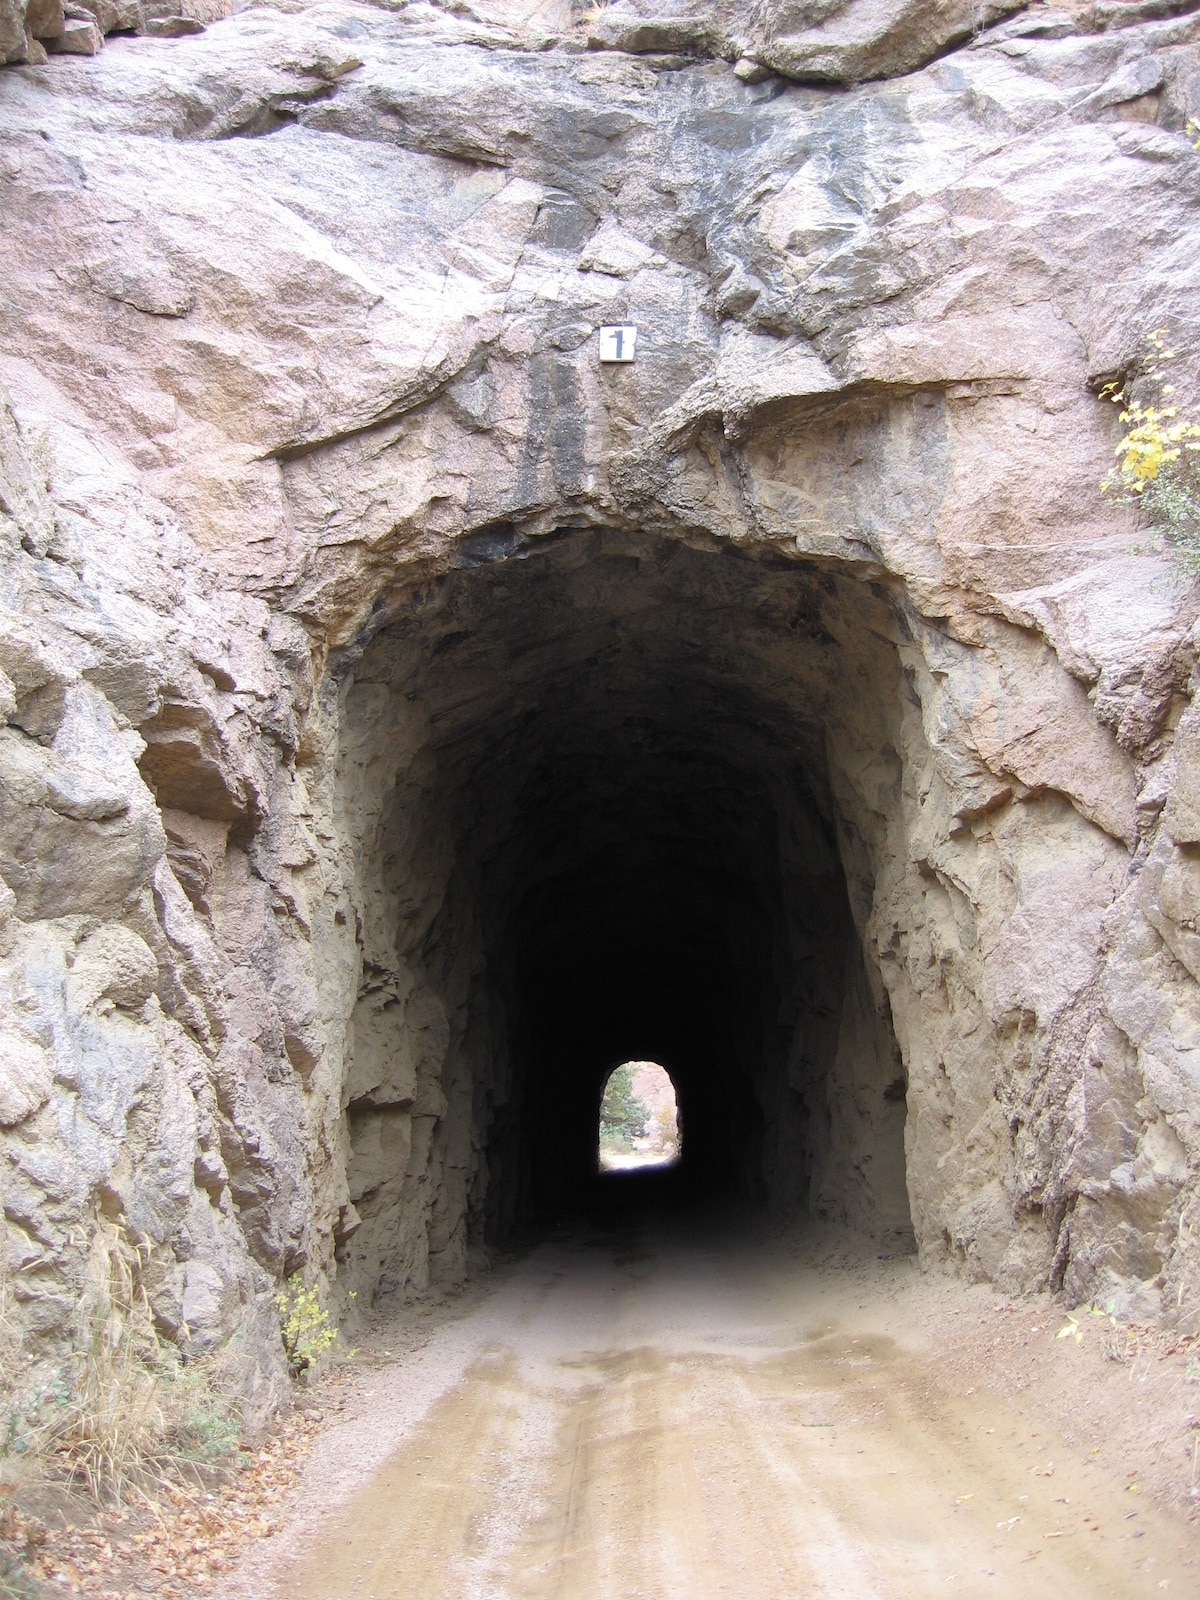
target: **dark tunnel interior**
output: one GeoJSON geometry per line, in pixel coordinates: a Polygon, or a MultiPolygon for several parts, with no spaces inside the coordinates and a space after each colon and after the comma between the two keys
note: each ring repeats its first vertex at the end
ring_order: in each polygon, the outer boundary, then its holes
{"type": "Polygon", "coordinates": [[[510,556],[390,593],[343,697],[343,800],[362,850],[364,972],[347,1093],[351,1193],[361,1222],[342,1255],[373,1286],[389,1287],[448,1271],[466,1249],[573,1211],[597,1192],[597,1109],[608,1072],[630,1058],[662,1062],[677,1085],[684,1154],[671,1180],[683,1194],[731,1193],[787,1212],[820,1214],[879,1231],[908,1229],[903,1153],[904,1077],[881,983],[872,979],[860,928],[871,899],[871,862],[887,829],[887,787],[900,781],[894,731],[902,689],[886,596],[808,565],[601,531],[571,529],[510,556]],[[425,1208],[427,1256],[412,1232],[413,1206],[425,1208]]]}
{"type": "Polygon", "coordinates": [[[568,749],[525,790],[510,847],[523,863],[537,859],[536,879],[526,870],[524,892],[495,908],[507,921],[498,946],[510,952],[515,1057],[522,1065],[514,1201],[537,1214],[569,1207],[594,1171],[597,1108],[606,1076],[623,1059],[662,1061],[675,1081],[688,1142],[682,1177],[705,1190],[734,1185],[761,1199],[765,1116],[751,1086],[765,1061],[778,1059],[780,994],[770,955],[783,915],[772,851],[774,828],[769,802],[749,774],[729,762],[681,708],[610,735],[598,751],[568,749]]]}

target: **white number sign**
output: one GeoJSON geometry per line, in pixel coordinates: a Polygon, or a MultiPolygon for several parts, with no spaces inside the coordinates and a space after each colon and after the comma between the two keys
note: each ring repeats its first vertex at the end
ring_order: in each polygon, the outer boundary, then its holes
{"type": "Polygon", "coordinates": [[[638,327],[631,325],[614,325],[599,328],[600,350],[600,361],[607,363],[619,363],[632,362],[634,358],[638,327]]]}

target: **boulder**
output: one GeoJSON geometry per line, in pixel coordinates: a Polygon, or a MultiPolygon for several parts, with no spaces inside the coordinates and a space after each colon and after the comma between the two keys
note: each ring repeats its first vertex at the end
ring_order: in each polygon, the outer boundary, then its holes
{"type": "Polygon", "coordinates": [[[0,63],[21,63],[27,60],[27,35],[25,21],[25,8],[23,0],[0,0],[0,63]]]}
{"type": "Polygon", "coordinates": [[[97,54],[103,46],[103,35],[90,15],[68,15],[65,20],[62,31],[45,41],[51,53],[91,56],[97,54]]]}

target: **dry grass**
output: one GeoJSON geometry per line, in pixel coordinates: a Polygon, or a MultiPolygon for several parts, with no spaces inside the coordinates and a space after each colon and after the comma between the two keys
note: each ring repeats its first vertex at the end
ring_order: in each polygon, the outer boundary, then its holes
{"type": "Polygon", "coordinates": [[[141,1283],[141,1255],[114,1223],[98,1218],[81,1301],[77,1369],[64,1399],[39,1426],[44,1434],[38,1443],[69,1483],[84,1484],[94,1500],[121,1499],[154,1459],[166,1431],[166,1418],[160,1398],[161,1381],[155,1370],[160,1358],[148,1301],[141,1283]]]}
{"type": "Polygon", "coordinates": [[[2,1470],[19,1414],[16,1389],[22,1346],[20,1329],[13,1312],[12,1291],[2,1219],[0,1222],[0,1600],[31,1600],[35,1592],[25,1570],[25,1562],[40,1534],[13,1504],[16,1481],[2,1470]]]}
{"type": "Polygon", "coordinates": [[[0,1264],[0,1600],[36,1600],[50,1582],[72,1592],[109,1597],[187,1586],[190,1593],[212,1586],[243,1555],[247,1543],[276,1531],[278,1501],[290,1489],[319,1418],[304,1413],[283,1419],[276,1438],[248,1456],[239,1447],[241,1421],[217,1360],[185,1364],[156,1334],[145,1284],[148,1255],[119,1223],[98,1215],[79,1296],[74,1358],[56,1369],[28,1362],[1,1253],[0,1264]],[[45,1523],[31,1512],[49,1504],[55,1513],[45,1523]]]}
{"type": "Polygon", "coordinates": [[[136,1592],[203,1593],[238,1563],[252,1544],[279,1531],[283,1506],[293,1491],[306,1456],[325,1419],[312,1409],[283,1417],[272,1439],[262,1444],[222,1485],[204,1494],[169,1484],[154,1494],[154,1502],[122,1510],[108,1509],[99,1524],[51,1531],[28,1556],[28,1570],[32,1577],[81,1592],[110,1600],[136,1592]]]}
{"type": "Polygon", "coordinates": [[[147,1255],[118,1224],[98,1215],[80,1296],[74,1360],[53,1370],[27,1363],[0,1234],[0,1600],[35,1600],[40,1580],[55,1579],[78,1587],[82,1576],[113,1555],[107,1539],[88,1529],[94,1515],[81,1500],[80,1515],[56,1531],[20,1508],[25,1492],[47,1484],[77,1489],[119,1527],[128,1526],[133,1505],[133,1526],[151,1524],[151,1531],[128,1542],[129,1560],[161,1567],[169,1554],[170,1571],[193,1578],[194,1552],[203,1548],[209,1574],[231,1561],[233,1530],[220,1529],[220,1540],[198,1528],[214,1491],[244,1459],[237,1448],[241,1422],[215,1371],[201,1362],[185,1366],[172,1347],[159,1343],[143,1281],[147,1255]],[[178,1551],[170,1536],[151,1547],[167,1504],[187,1535],[178,1551]]]}
{"type": "MultiPolygon", "coordinates": [[[[208,1469],[224,1464],[236,1449],[239,1424],[234,1408],[220,1393],[211,1371],[200,1365],[184,1367],[174,1350],[159,1343],[143,1281],[146,1254],[117,1223],[98,1216],[81,1294],[74,1366],[67,1372],[58,1371],[24,1397],[7,1384],[7,1454],[15,1449],[57,1481],[84,1489],[94,1502],[120,1504],[131,1495],[140,1500],[163,1482],[201,1481],[208,1469]]],[[[0,1298],[0,1318],[5,1317],[5,1301],[0,1298]]]]}
{"type": "Polygon", "coordinates": [[[121,1502],[130,1492],[143,1499],[165,1482],[201,1484],[210,1469],[227,1464],[236,1451],[240,1423],[233,1405],[221,1393],[212,1368],[201,1363],[184,1367],[173,1347],[164,1347],[156,1335],[149,1301],[142,1283],[143,1252],[112,1223],[99,1222],[90,1261],[81,1330],[82,1358],[67,1402],[54,1427],[52,1447],[60,1468],[71,1481],[83,1483],[94,1500],[121,1502]]]}

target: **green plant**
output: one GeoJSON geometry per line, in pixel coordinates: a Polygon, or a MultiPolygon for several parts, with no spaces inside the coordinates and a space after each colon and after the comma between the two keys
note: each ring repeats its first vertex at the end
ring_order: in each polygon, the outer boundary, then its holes
{"type": "Polygon", "coordinates": [[[6,1405],[0,1442],[0,1459],[21,1456],[29,1452],[36,1452],[41,1439],[54,1436],[56,1419],[71,1402],[71,1386],[60,1369],[55,1368],[47,1379],[21,1395],[11,1394],[6,1405]]]}
{"type": "Polygon", "coordinates": [[[242,1426],[240,1415],[229,1399],[221,1393],[219,1385],[207,1363],[184,1365],[172,1351],[164,1358],[160,1391],[160,1400],[166,1421],[164,1460],[176,1470],[175,1475],[187,1468],[221,1468],[238,1457],[242,1426]]]}
{"type": "Polygon", "coordinates": [[[317,1361],[331,1350],[339,1337],[338,1330],[333,1326],[328,1310],[322,1306],[319,1293],[315,1286],[305,1286],[299,1274],[292,1274],[274,1297],[281,1316],[281,1334],[290,1374],[299,1378],[317,1361]]]}
{"type": "Polygon", "coordinates": [[[630,1147],[633,1140],[644,1135],[649,1113],[645,1102],[634,1092],[631,1065],[626,1063],[617,1067],[608,1078],[602,1097],[600,1111],[600,1141],[612,1147],[630,1147]]]}
{"type": "Polygon", "coordinates": [[[1177,352],[1166,347],[1166,329],[1154,329],[1147,337],[1147,351],[1134,382],[1146,398],[1134,397],[1130,385],[1108,384],[1101,393],[1121,407],[1120,420],[1126,429],[1115,450],[1117,461],[1101,483],[1101,493],[1115,491],[1118,497],[1139,509],[1155,532],[1168,542],[1181,565],[1191,573],[1200,573],[1200,420],[1173,401],[1175,386],[1167,381],[1168,369],[1177,352]]]}

